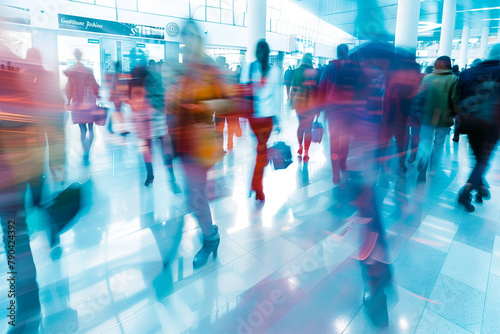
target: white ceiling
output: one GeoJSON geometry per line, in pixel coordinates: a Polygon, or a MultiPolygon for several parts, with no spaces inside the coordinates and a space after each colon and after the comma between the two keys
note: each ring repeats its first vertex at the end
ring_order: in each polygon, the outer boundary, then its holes
{"type": "MultiPolygon", "coordinates": [[[[398,0],[291,0],[303,8],[311,12],[320,18],[359,38],[363,38],[368,33],[378,31],[382,35],[387,35],[389,40],[394,35],[398,0]]],[[[460,39],[464,24],[471,24],[471,38],[480,38],[483,24],[490,24],[490,36],[497,36],[500,22],[500,9],[490,10],[477,10],[483,8],[500,7],[500,0],[457,0],[457,12],[454,38],[460,39]]],[[[422,0],[420,16],[421,24],[441,24],[443,0],[422,0]]],[[[439,39],[440,31],[439,25],[436,29],[419,35],[419,39],[427,39],[434,40],[439,39]]]]}

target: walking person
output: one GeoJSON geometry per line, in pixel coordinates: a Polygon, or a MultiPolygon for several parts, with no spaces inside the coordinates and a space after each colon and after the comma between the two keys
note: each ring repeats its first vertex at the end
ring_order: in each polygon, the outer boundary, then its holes
{"type": "Polygon", "coordinates": [[[221,74],[213,62],[209,62],[203,52],[202,43],[202,36],[196,23],[190,20],[186,22],[181,34],[185,46],[184,53],[184,67],[177,83],[171,86],[166,96],[167,106],[166,110],[175,115],[177,134],[177,151],[180,156],[187,184],[189,207],[198,221],[203,235],[203,246],[196,254],[193,261],[193,267],[198,268],[205,265],[211,253],[216,259],[220,238],[217,226],[213,224],[210,208],[205,190],[207,183],[207,172],[215,162],[211,153],[215,151],[221,152],[223,148],[211,147],[210,143],[216,143],[215,138],[217,133],[213,119],[217,116],[226,114],[230,107],[230,101],[226,98],[229,90],[226,86],[221,74]]]}
{"type": "Polygon", "coordinates": [[[419,92],[419,96],[415,102],[418,104],[417,111],[421,122],[420,141],[418,150],[420,155],[418,167],[419,172],[418,179],[418,183],[425,183],[428,168],[431,176],[435,175],[439,169],[445,140],[453,123],[453,119],[457,112],[458,95],[456,86],[459,78],[453,73],[450,57],[442,56],[437,59],[434,65],[434,69],[432,73],[425,76],[422,81],[419,92]]]}
{"type": "Polygon", "coordinates": [[[471,193],[476,190],[476,203],[482,203],[483,199],[488,199],[490,195],[484,176],[492,153],[499,139],[500,131],[500,43],[493,47],[487,60],[462,72],[458,84],[459,106],[459,116],[462,120],[461,133],[467,134],[476,162],[467,182],[460,192],[457,202],[464,207],[467,212],[472,212],[476,209],[471,203],[471,193]]]}
{"type": "Polygon", "coordinates": [[[251,193],[255,191],[255,199],[260,202],[265,200],[263,185],[264,168],[269,164],[267,148],[267,144],[275,123],[277,124],[277,114],[281,108],[280,87],[280,74],[277,68],[270,65],[269,61],[270,49],[268,44],[265,40],[261,40],[257,43],[256,54],[257,60],[249,64],[248,68],[242,77],[242,82],[251,84],[253,94],[254,108],[254,114],[249,119],[250,126],[257,140],[257,156],[251,186],[251,193]]]}
{"type": "Polygon", "coordinates": [[[155,60],[150,60],[148,68],[145,66],[146,60],[144,55],[140,55],[138,60],[138,65],[132,72],[132,79],[129,85],[129,96],[132,113],[132,119],[135,125],[136,132],[141,142],[141,149],[144,158],[147,174],[146,180],[144,184],[146,187],[153,183],[154,179],[152,160],[152,144],[155,139],[159,139],[161,144],[161,153],[164,164],[166,166],[170,184],[174,193],[180,193],[180,189],[177,183],[173,169],[173,158],[167,136],[167,124],[165,112],[165,93],[163,88],[161,75],[157,71],[155,60]]]}
{"type": "Polygon", "coordinates": [[[284,83],[287,95],[287,100],[290,100],[290,93],[293,77],[294,71],[290,65],[286,71],[285,70],[284,77],[284,83]]]}
{"type": "Polygon", "coordinates": [[[94,136],[94,116],[92,112],[96,107],[97,100],[99,97],[99,86],[96,81],[91,69],[87,68],[81,63],[82,55],[80,50],[76,49],[74,53],[76,62],[63,73],[69,78],[65,89],[68,102],[67,108],[72,112],[73,123],[79,125],[81,137],[80,137],[83,149],[83,161],[85,165],[89,165],[89,159],[90,151],[94,136]]]}
{"type": "Polygon", "coordinates": [[[333,176],[332,180],[334,184],[339,184],[341,180],[340,172],[346,170],[346,164],[348,155],[350,134],[347,121],[355,106],[353,97],[350,92],[355,84],[352,79],[354,68],[348,58],[348,47],[345,43],[337,46],[337,59],[331,61],[323,70],[319,85],[319,99],[324,107],[326,117],[328,121],[328,128],[330,140],[330,153],[333,176]]]}
{"type": "Polygon", "coordinates": [[[299,123],[297,131],[297,137],[299,145],[299,149],[297,153],[302,157],[303,162],[308,162],[310,158],[308,154],[312,139],[312,127],[315,117],[319,113],[317,95],[318,97],[318,70],[313,68],[311,53],[306,53],[303,57],[300,66],[294,72],[291,92],[292,106],[296,111],[298,117],[299,123]]]}
{"type": "MultiPolygon", "coordinates": [[[[11,69],[0,69],[0,166],[0,218],[3,234],[4,251],[11,267],[8,282],[15,287],[10,304],[14,310],[13,319],[7,314],[8,333],[39,333],[39,325],[42,318],[37,274],[30,244],[30,235],[28,231],[27,212],[25,205],[26,192],[28,183],[32,184],[33,180],[43,180],[44,168],[46,160],[56,183],[64,180],[65,147],[64,122],[64,100],[59,90],[57,75],[44,70],[39,52],[33,49],[28,50],[26,59],[20,59],[11,52],[7,46],[0,43],[0,63],[11,62],[11,69]],[[45,161],[45,153],[48,145],[48,157],[45,161]]],[[[33,203],[38,206],[40,200],[39,195],[33,193],[33,203]]]]}

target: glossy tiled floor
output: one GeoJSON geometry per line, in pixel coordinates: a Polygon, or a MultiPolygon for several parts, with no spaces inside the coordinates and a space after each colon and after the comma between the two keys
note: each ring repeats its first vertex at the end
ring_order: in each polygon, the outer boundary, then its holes
{"type": "MultiPolygon", "coordinates": [[[[187,211],[183,195],[173,195],[159,156],[155,155],[155,181],[152,187],[144,188],[145,172],[132,136],[126,139],[108,134],[104,128],[98,128],[91,157],[92,166],[86,168],[81,165],[81,152],[77,127],[68,124],[68,181],[92,181],[92,190],[87,194],[90,204],[76,217],[74,226],[61,236],[62,255],[49,251],[44,213],[32,209],[29,215],[33,253],[37,267],[43,313],[41,333],[378,333],[500,333],[500,235],[500,158],[494,159],[488,177],[493,198],[470,215],[455,206],[456,194],[470,172],[469,148],[465,136],[455,145],[448,138],[443,161],[443,170],[421,187],[415,187],[415,167],[411,166],[405,181],[388,172],[383,186],[387,189],[382,207],[395,283],[388,293],[390,327],[380,332],[368,322],[362,303],[363,285],[359,263],[356,259],[357,238],[340,238],[356,209],[343,201],[343,188],[332,184],[327,137],[322,144],[312,144],[310,163],[304,164],[297,159],[287,170],[277,172],[267,167],[265,177],[266,203],[258,206],[248,195],[254,157],[254,140],[245,125],[243,137],[235,139],[235,148],[210,173],[209,193],[214,221],[220,227],[221,241],[218,259],[195,271],[192,267],[193,256],[201,245],[201,235],[196,222],[187,211]],[[394,186],[406,188],[409,200],[402,211],[394,186]],[[168,259],[169,266],[162,271],[162,259],[168,259]]],[[[296,121],[293,113],[285,109],[281,126],[287,130],[280,135],[274,134],[271,140],[284,139],[297,150],[295,137],[296,121]]],[[[6,284],[0,286],[0,302],[6,302],[6,284]]],[[[175,170],[182,187],[184,175],[177,164],[175,170]]],[[[5,273],[3,261],[0,268],[5,273]]]]}

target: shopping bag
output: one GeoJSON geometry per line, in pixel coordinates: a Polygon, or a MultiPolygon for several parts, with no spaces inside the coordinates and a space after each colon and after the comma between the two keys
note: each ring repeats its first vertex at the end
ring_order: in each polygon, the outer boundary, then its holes
{"type": "Polygon", "coordinates": [[[268,157],[274,168],[276,170],[286,169],[293,162],[291,148],[284,142],[281,141],[276,143],[268,149],[268,157]]]}
{"type": "Polygon", "coordinates": [[[63,230],[68,223],[75,217],[80,210],[81,206],[81,198],[82,184],[76,182],[73,183],[52,200],[45,208],[46,211],[52,219],[56,227],[56,232],[58,233],[63,230]]]}
{"type": "Polygon", "coordinates": [[[103,126],[106,124],[107,115],[108,111],[108,108],[97,106],[92,110],[93,120],[96,125],[103,126]]]}
{"type": "Polygon", "coordinates": [[[312,142],[318,143],[322,143],[321,142],[323,135],[324,130],[323,126],[318,120],[318,118],[316,118],[312,125],[312,142]]]}
{"type": "Polygon", "coordinates": [[[200,165],[209,168],[213,166],[217,162],[223,158],[226,152],[223,150],[222,143],[223,141],[222,134],[215,129],[215,125],[207,124],[197,123],[190,126],[190,134],[192,142],[192,155],[195,161],[200,165]]]}

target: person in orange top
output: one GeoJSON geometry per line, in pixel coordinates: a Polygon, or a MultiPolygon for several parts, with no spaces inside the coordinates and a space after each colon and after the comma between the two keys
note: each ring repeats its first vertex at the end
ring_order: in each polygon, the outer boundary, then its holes
{"type": "Polygon", "coordinates": [[[178,81],[169,88],[166,98],[166,110],[175,115],[175,126],[168,130],[173,132],[177,143],[177,151],[181,159],[187,182],[189,208],[194,214],[201,228],[203,236],[203,246],[195,256],[193,262],[193,267],[197,268],[204,265],[212,253],[216,257],[220,239],[217,226],[213,224],[210,209],[205,191],[207,180],[207,172],[214,162],[212,153],[217,154],[222,152],[222,140],[214,125],[214,118],[219,115],[225,115],[232,103],[226,98],[230,95],[230,89],[226,85],[220,72],[213,62],[209,61],[203,52],[201,35],[195,21],[187,21],[182,31],[182,37],[185,45],[184,54],[184,68],[178,81]],[[216,140],[216,133],[221,147],[212,148],[205,141],[212,142],[216,140]],[[206,133],[207,137],[200,138],[206,133]],[[213,153],[212,149],[218,151],[213,153]]]}

